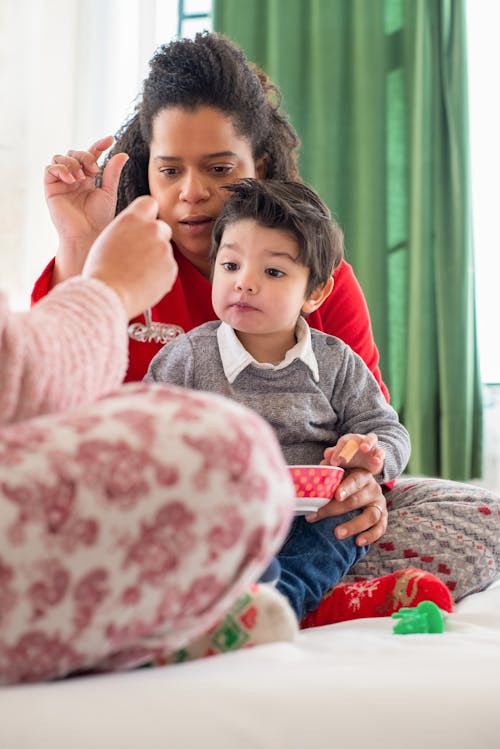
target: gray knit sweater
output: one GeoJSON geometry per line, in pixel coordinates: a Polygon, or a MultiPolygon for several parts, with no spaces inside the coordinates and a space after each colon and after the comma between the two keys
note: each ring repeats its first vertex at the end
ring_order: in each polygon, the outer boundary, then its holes
{"type": "Polygon", "coordinates": [[[213,321],[199,326],[164,346],[153,359],[144,380],[178,385],[197,390],[217,393],[231,398],[255,410],[271,424],[277,435],[288,464],[319,464],[326,447],[335,445],[339,437],[346,433],[376,433],[385,454],[384,472],[378,479],[383,482],[396,478],[405,468],[410,454],[410,440],[406,430],[399,422],[396,412],[385,400],[376,381],[362,359],[338,338],[311,329],[311,343],[319,368],[319,382],[315,382],[310,368],[297,358],[288,366],[280,370],[262,369],[251,364],[230,384],[225,376],[217,342],[217,330],[221,322],[213,321]]]}

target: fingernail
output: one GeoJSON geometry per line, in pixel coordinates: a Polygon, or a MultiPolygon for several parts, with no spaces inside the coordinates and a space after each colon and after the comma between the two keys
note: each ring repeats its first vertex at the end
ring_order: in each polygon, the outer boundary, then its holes
{"type": "Polygon", "coordinates": [[[346,491],[345,489],[341,489],[339,492],[339,500],[343,500],[344,499],[346,495],[346,491]]]}
{"type": "Polygon", "coordinates": [[[347,535],[347,531],[346,530],[341,528],[337,528],[336,534],[337,536],[337,538],[342,538],[346,536],[347,535]]]}
{"type": "Polygon", "coordinates": [[[367,544],[367,539],[363,537],[359,537],[357,540],[357,544],[360,546],[368,545],[367,544]]]}
{"type": "Polygon", "coordinates": [[[318,517],[317,513],[311,513],[304,516],[306,521],[311,523],[315,521],[318,517]]]}

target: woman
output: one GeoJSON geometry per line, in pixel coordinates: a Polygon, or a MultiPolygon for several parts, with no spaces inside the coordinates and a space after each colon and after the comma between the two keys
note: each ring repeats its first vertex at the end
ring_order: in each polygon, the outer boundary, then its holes
{"type": "MultiPolygon", "coordinates": [[[[127,366],[126,322],[143,308],[154,303],[172,287],[177,271],[169,243],[170,229],[156,218],[158,205],[151,197],[139,197],[106,229],[93,246],[80,275],[62,283],[28,313],[9,313],[4,296],[0,295],[0,684],[56,678],[80,671],[112,669],[165,660],[176,649],[193,641],[203,653],[203,633],[216,625],[243,591],[257,579],[283,540],[289,526],[294,493],[278,444],[267,424],[251,412],[229,401],[174,388],[129,384],[117,390],[127,366]]],[[[255,626],[244,633],[246,645],[293,637],[297,627],[293,614],[279,594],[263,587],[240,603],[252,599],[255,626]]]]}
{"type": "MultiPolygon", "coordinates": [[[[116,194],[118,212],[138,195],[149,193],[159,201],[159,216],[170,225],[179,274],[173,288],[152,310],[154,319],[186,331],[215,317],[210,303],[209,256],[211,228],[224,200],[222,185],[244,177],[297,179],[298,137],[279,104],[279,94],[264,74],[247,62],[241,50],[220,34],[211,33],[161,46],[151,61],[151,69],[133,116],[121,129],[102,175],[101,187],[94,186],[98,158],[111,144],[110,138],[98,142],[88,151],[56,155],[46,171],[46,194],[51,214],[62,241],[56,256],[36,284],[33,299],[40,299],[52,285],[80,271],[91,239],[113,216],[116,194]],[[120,178],[122,151],[130,156],[120,178]],[[68,221],[68,204],[74,213],[68,221]]],[[[336,529],[340,537],[355,535],[357,544],[373,544],[371,551],[352,570],[352,577],[371,578],[406,568],[410,562],[443,578],[456,600],[487,585],[499,574],[500,498],[479,488],[441,480],[401,480],[383,495],[375,481],[366,472],[352,471],[339,487],[336,497],[344,501],[330,504],[323,511],[334,515],[364,507],[364,512],[336,529]],[[390,527],[382,540],[387,524],[387,506],[390,510],[390,527]]],[[[307,319],[310,325],[344,340],[363,358],[388,398],[378,367],[378,354],[373,338],[366,303],[351,268],[344,260],[335,273],[335,289],[324,305],[307,319]]],[[[128,380],[140,379],[160,345],[131,341],[128,380]]]]}

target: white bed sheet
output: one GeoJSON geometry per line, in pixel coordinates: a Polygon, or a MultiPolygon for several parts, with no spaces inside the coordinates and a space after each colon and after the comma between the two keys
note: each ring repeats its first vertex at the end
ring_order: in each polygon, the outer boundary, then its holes
{"type": "Polygon", "coordinates": [[[446,633],[430,635],[394,635],[392,618],[365,619],[304,631],[293,644],[279,643],[165,668],[80,678],[54,683],[0,689],[0,749],[218,749],[319,749],[337,747],[357,749],[500,749],[500,584],[495,584],[485,591],[465,599],[447,619],[446,633]]]}

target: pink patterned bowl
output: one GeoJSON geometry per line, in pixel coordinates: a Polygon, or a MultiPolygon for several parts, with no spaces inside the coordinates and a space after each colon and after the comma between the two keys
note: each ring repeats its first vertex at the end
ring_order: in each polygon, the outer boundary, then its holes
{"type": "Polygon", "coordinates": [[[290,465],[289,471],[295,486],[296,496],[299,498],[322,498],[328,500],[332,498],[344,475],[344,470],[340,467],[321,465],[290,465]]]}

